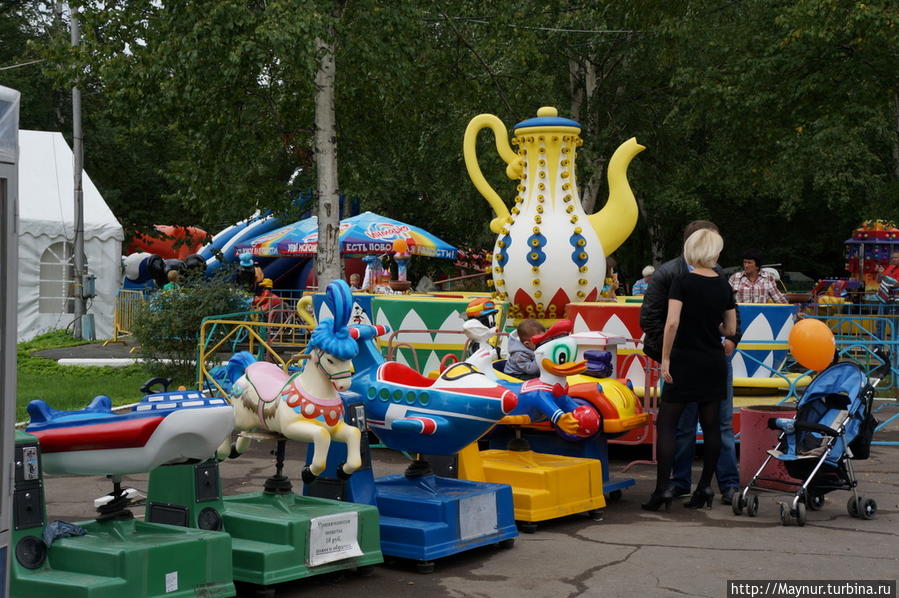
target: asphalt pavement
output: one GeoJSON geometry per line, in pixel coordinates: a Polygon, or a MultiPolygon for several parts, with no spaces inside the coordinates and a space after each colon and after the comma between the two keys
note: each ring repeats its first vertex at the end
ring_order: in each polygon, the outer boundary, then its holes
{"type": "MultiPolygon", "coordinates": [[[[869,460],[856,462],[860,493],[875,498],[879,506],[875,519],[867,521],[850,517],[845,510],[849,492],[832,492],[821,511],[809,513],[806,527],[781,526],[778,503],[786,500],[782,494],[763,494],[758,517],[737,516],[717,499],[712,510],[689,511],[676,502],[669,512],[647,512],[639,509],[654,484],[654,468],[638,465],[625,474],[620,473],[628,461],[649,456],[645,448],[614,447],[611,467],[614,477],[629,476],[636,478],[636,486],[626,489],[621,500],[606,507],[604,520],[596,523],[585,516],[572,516],[542,524],[535,534],[521,534],[511,549],[485,547],[438,560],[433,574],[418,574],[413,562],[389,560],[365,577],[352,572],[315,577],[277,586],[278,597],[364,596],[368,598],[425,597],[471,598],[693,596],[719,598],[727,596],[727,580],[844,580],[897,579],[899,575],[899,447],[875,447],[869,460]]],[[[110,491],[108,480],[93,477],[47,476],[46,491],[50,519],[83,520],[93,517],[92,500],[110,491]]],[[[220,465],[225,494],[259,491],[274,468],[269,443],[254,443],[248,453],[220,465]]],[[[373,468],[377,476],[402,472],[407,464],[403,455],[384,449],[373,449],[373,468]]],[[[297,487],[304,447],[289,447],[286,471],[297,487]]],[[[147,475],[127,477],[125,484],[145,490],[147,475]]],[[[255,596],[254,589],[243,587],[241,596],[255,596]]]]}

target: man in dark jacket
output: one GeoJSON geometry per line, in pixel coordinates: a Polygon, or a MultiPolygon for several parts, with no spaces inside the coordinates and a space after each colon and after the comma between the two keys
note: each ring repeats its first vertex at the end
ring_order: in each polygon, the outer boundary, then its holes
{"type": "MultiPolygon", "coordinates": [[[[649,357],[660,362],[661,358],[664,328],[667,316],[669,290],[673,280],[689,270],[682,254],[659,267],[655,272],[644,297],[640,315],[640,325],[645,334],[643,351],[649,357]]],[[[726,399],[722,401],[720,415],[722,446],[716,473],[723,501],[726,505],[731,503],[735,492],[739,489],[739,471],[737,465],[732,420],[733,402],[732,369],[728,358],[728,378],[726,399]]],[[[689,403],[685,408],[678,426],[676,449],[672,477],[674,496],[691,493],[692,462],[695,452],[695,442],[698,414],[696,403],[689,403]]],[[[697,230],[710,229],[718,232],[718,227],[710,221],[698,220],[687,224],[683,235],[684,241],[697,230]]],[[[738,332],[736,336],[726,338],[723,342],[726,356],[732,356],[740,339],[738,310],[738,332]]]]}

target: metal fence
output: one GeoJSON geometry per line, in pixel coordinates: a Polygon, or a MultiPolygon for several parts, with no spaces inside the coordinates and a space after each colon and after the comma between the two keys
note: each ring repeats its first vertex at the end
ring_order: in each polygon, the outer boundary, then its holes
{"type": "Polygon", "coordinates": [[[130,290],[120,289],[115,301],[114,316],[114,325],[112,338],[105,341],[102,346],[117,342],[123,343],[122,337],[131,335],[133,332],[133,325],[135,320],[135,316],[140,307],[147,301],[147,296],[142,290],[130,290]]]}
{"type": "Polygon", "coordinates": [[[201,323],[198,347],[197,366],[197,385],[199,389],[209,388],[213,393],[224,396],[225,392],[210,372],[210,367],[216,365],[234,353],[243,350],[250,352],[259,360],[270,361],[279,365],[286,371],[293,364],[306,357],[305,352],[306,344],[311,333],[312,326],[270,321],[265,313],[255,311],[221,315],[205,318],[201,323]]]}

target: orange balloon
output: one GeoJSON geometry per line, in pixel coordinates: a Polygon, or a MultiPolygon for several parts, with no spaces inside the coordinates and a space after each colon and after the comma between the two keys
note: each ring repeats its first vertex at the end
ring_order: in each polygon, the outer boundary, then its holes
{"type": "Polygon", "coordinates": [[[790,331],[788,339],[790,350],[796,361],[806,368],[813,370],[820,371],[828,367],[833,361],[836,347],[834,335],[830,329],[820,320],[805,318],[796,323],[790,331]]]}

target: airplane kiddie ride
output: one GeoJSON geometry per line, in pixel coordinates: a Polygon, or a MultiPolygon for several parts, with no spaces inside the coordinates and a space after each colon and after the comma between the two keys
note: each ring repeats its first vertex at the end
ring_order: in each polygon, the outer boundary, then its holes
{"type": "Polygon", "coordinates": [[[480,350],[469,360],[479,369],[490,372],[518,396],[518,406],[489,437],[489,450],[479,450],[476,444],[469,445],[458,456],[458,476],[463,479],[494,481],[502,480],[512,485],[516,508],[515,515],[523,532],[534,532],[538,522],[583,512],[599,521],[606,503],[604,494],[619,499],[622,489],[635,483],[632,479],[611,480],[608,473],[607,438],[648,423],[649,416],[628,386],[609,377],[613,370],[610,352],[586,352],[594,368],[587,370],[587,361],[578,359],[578,340],[570,334],[572,323],[562,319],[545,332],[532,338],[537,344],[535,359],[540,371],[539,378],[522,382],[502,373],[503,361],[492,360],[492,349],[480,350]]]}
{"type": "Polygon", "coordinates": [[[11,563],[10,595],[18,598],[65,597],[109,598],[125,596],[160,597],[233,596],[230,538],[221,532],[136,521],[129,509],[135,497],[121,486],[122,475],[168,469],[173,464],[207,459],[233,426],[233,411],[223,399],[209,399],[194,390],[148,394],[127,413],[113,414],[109,397],[96,397],[87,408],[77,411],[56,411],[42,401],[32,401],[27,408],[32,420],[25,431],[16,433],[14,528],[15,553],[11,563]],[[43,481],[43,474],[107,475],[113,483],[113,492],[96,501],[97,519],[72,525],[61,522],[47,523],[43,481]]]}
{"type": "Polygon", "coordinates": [[[427,378],[400,362],[385,362],[375,344],[375,338],[388,332],[383,325],[358,325],[350,328],[359,346],[350,393],[344,397],[348,413],[363,429],[370,428],[385,446],[416,456],[404,474],[374,477],[367,450],[363,450],[363,466],[346,480],[339,480],[340,465],[344,460],[341,445],[332,448],[324,475],[305,487],[306,494],[337,496],[349,501],[377,505],[380,515],[381,549],[384,555],[414,560],[422,573],[432,571],[435,559],[490,544],[511,546],[517,534],[511,488],[507,485],[454,479],[437,476],[423,455],[453,455],[482,436],[515,407],[516,396],[468,364],[459,363],[448,368],[436,379],[427,378]]]}
{"type": "Polygon", "coordinates": [[[310,442],[311,463],[302,471],[302,479],[307,485],[323,472],[334,439],[346,448],[346,457],[335,470],[342,479],[350,476],[361,467],[361,430],[343,420],[343,404],[337,392],[348,389],[353,371],[352,360],[359,348],[344,322],[350,318],[351,296],[345,282],[329,285],[326,300],[337,319],[323,319],[313,332],[308,348],[311,353],[302,372],[288,374],[276,365],[262,361],[245,352],[237,354],[228,364],[229,397],[239,435],[233,446],[228,437],[217,449],[218,458],[238,457],[253,439],[275,441],[276,468],[273,476],[266,480],[263,491],[222,497],[217,462],[211,461],[152,473],[148,495],[148,520],[167,520],[177,515],[180,525],[220,528],[232,536],[234,580],[264,586],[345,569],[365,569],[383,560],[379,545],[378,511],[372,506],[298,495],[283,470],[287,440],[310,442]]]}

